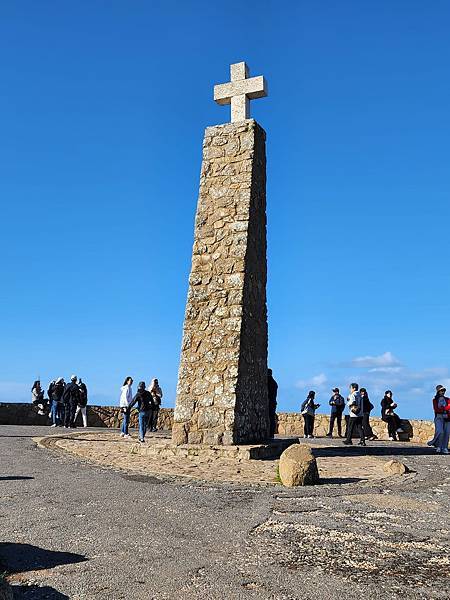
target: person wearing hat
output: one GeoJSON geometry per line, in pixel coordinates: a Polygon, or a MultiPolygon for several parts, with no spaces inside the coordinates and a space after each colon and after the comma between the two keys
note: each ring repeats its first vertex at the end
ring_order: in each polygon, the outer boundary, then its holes
{"type": "Polygon", "coordinates": [[[71,382],[65,388],[63,396],[63,400],[65,408],[64,421],[64,428],[74,428],[75,413],[79,402],[80,397],[80,393],[79,388],[77,382],[77,376],[72,374],[71,378],[71,382]]]}
{"type": "Polygon", "coordinates": [[[338,387],[332,389],[333,394],[329,401],[329,405],[331,406],[331,410],[329,432],[327,433],[327,437],[332,437],[335,421],[337,424],[338,436],[342,438],[342,415],[345,408],[345,399],[341,394],[338,387]]]}
{"type": "MultiPolygon", "coordinates": [[[[437,384],[435,397],[433,399],[433,406],[435,417],[434,419],[435,433],[433,438],[427,442],[427,445],[435,447],[437,453],[443,452],[442,448],[448,452],[447,448],[444,445],[446,407],[448,403],[448,399],[446,396],[446,387],[437,384]]],[[[448,439],[447,441],[447,447],[448,445],[448,439]]]]}

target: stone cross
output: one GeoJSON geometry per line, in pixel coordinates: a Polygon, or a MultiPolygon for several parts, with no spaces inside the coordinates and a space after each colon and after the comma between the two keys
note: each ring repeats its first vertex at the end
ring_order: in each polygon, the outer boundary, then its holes
{"type": "Polygon", "coordinates": [[[245,62],[241,62],[230,65],[231,77],[231,82],[214,86],[214,100],[220,105],[231,104],[231,122],[235,122],[245,120],[250,118],[250,99],[255,99],[267,96],[267,84],[263,76],[249,78],[249,71],[245,62]]]}

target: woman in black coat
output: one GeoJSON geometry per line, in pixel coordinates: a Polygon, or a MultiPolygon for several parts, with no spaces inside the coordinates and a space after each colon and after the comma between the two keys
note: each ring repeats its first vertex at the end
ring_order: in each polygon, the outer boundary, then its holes
{"type": "Polygon", "coordinates": [[[381,402],[382,412],[382,420],[387,423],[389,439],[392,441],[397,441],[397,433],[403,433],[403,430],[401,426],[401,421],[398,415],[394,411],[397,406],[392,397],[392,390],[387,390],[381,402]]]}

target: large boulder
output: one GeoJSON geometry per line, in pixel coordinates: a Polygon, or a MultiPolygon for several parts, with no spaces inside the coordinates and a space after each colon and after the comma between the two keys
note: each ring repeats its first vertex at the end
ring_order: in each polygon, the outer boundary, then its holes
{"type": "Polygon", "coordinates": [[[302,444],[293,444],[284,451],[281,455],[279,465],[279,473],[281,481],[285,486],[289,487],[311,485],[319,484],[319,474],[315,458],[310,447],[302,444]]]}

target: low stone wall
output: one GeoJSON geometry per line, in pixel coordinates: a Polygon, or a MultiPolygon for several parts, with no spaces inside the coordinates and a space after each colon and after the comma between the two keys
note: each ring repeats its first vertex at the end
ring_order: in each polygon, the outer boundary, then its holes
{"type": "MultiPolygon", "coordinates": [[[[0,425],[50,425],[48,417],[38,415],[34,405],[23,403],[0,403],[0,425]]],[[[119,428],[121,419],[119,407],[88,405],[88,425],[92,427],[98,427],[119,428]]],[[[426,443],[434,434],[434,422],[421,420],[401,420],[406,433],[400,435],[400,439],[407,440],[417,443],[426,443]]],[[[277,416],[278,423],[277,432],[282,435],[293,436],[303,436],[303,419],[301,414],[281,412],[277,416]]],[[[173,408],[162,408],[159,413],[158,424],[158,429],[171,431],[173,422],[173,408]]],[[[328,415],[316,414],[314,433],[318,438],[327,435],[330,417],[328,415]]],[[[380,440],[388,440],[387,425],[378,417],[373,417],[370,421],[373,430],[380,440]]],[[[133,411],[131,418],[131,427],[137,427],[137,412],[133,411]]],[[[81,415],[79,415],[77,424],[81,424],[81,415]]],[[[337,435],[336,425],[334,434],[337,435]]]]}
{"type": "MultiPolygon", "coordinates": [[[[399,439],[416,443],[426,443],[434,434],[434,425],[432,421],[416,420],[408,420],[402,419],[402,426],[405,431],[405,434],[399,434],[399,439]]],[[[297,413],[277,413],[278,424],[277,429],[279,434],[284,435],[303,436],[303,418],[301,414],[297,413]]],[[[329,415],[317,414],[315,418],[314,435],[318,437],[324,437],[328,432],[330,419],[329,415]]],[[[378,417],[374,417],[370,419],[371,428],[380,440],[388,440],[387,424],[378,417]]],[[[337,436],[337,427],[335,423],[333,434],[337,436]]]]}
{"type": "MultiPolygon", "coordinates": [[[[47,416],[39,415],[36,409],[32,404],[22,403],[0,403],[0,425],[51,425],[50,419],[47,416]]],[[[88,427],[99,427],[118,428],[121,422],[120,409],[117,407],[106,406],[88,405],[87,410],[88,427]]],[[[158,419],[158,429],[167,430],[171,430],[173,421],[173,409],[161,408],[158,419]]],[[[137,411],[132,411],[130,423],[132,427],[137,427],[138,421],[137,411]]],[[[80,414],[77,420],[77,425],[82,425],[80,414]]]]}

